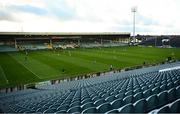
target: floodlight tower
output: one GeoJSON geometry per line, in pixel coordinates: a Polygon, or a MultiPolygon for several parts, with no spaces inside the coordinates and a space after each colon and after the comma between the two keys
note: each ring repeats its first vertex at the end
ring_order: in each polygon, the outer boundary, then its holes
{"type": "Polygon", "coordinates": [[[132,6],[131,11],[133,14],[133,42],[135,45],[135,14],[137,11],[137,7],[133,7],[132,6]]]}

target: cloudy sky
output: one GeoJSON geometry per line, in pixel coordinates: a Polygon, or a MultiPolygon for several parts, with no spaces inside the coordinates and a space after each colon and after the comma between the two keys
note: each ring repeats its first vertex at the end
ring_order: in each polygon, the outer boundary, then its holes
{"type": "Polygon", "coordinates": [[[180,0],[0,0],[0,32],[4,31],[11,32],[9,31],[22,32],[132,32],[132,28],[133,16],[131,10],[132,7],[136,6],[138,10],[136,14],[136,34],[180,34],[180,0]]]}

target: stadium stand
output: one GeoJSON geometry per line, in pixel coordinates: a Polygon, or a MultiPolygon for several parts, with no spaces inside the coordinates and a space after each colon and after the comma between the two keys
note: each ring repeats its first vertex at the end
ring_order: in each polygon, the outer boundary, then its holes
{"type": "Polygon", "coordinates": [[[43,86],[36,89],[29,89],[18,92],[14,92],[6,94],[0,94],[0,111],[8,113],[107,113],[145,113],[176,112],[180,112],[179,108],[180,90],[180,69],[162,70],[162,69],[179,66],[180,62],[171,63],[162,65],[145,68],[107,75],[96,77],[78,80],[67,82],[63,82],[59,84],[43,86]]]}
{"type": "Polygon", "coordinates": [[[0,52],[6,52],[13,51],[17,51],[17,49],[11,46],[7,45],[0,45],[0,52]]]}
{"type": "MultiPolygon", "coordinates": [[[[155,45],[155,41],[156,42],[156,46],[163,46],[162,40],[165,38],[161,37],[157,37],[159,38],[154,37],[152,38],[148,38],[148,39],[141,42],[140,45],[153,46],[155,45]]],[[[178,37],[173,37],[168,39],[170,39],[170,42],[167,44],[170,45],[172,47],[180,47],[180,38],[178,37]]]]}

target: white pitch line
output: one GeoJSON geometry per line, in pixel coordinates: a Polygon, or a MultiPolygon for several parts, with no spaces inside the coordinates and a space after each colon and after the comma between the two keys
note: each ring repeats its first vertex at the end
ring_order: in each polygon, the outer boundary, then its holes
{"type": "Polygon", "coordinates": [[[1,71],[3,76],[6,81],[7,84],[9,84],[9,82],[4,72],[4,71],[0,65],[0,71],[1,71]]]}
{"type": "Polygon", "coordinates": [[[41,78],[37,75],[37,74],[33,72],[26,66],[22,63],[17,60],[16,58],[9,54],[10,56],[20,64],[22,65],[29,71],[40,79],[43,79],[41,78]]]}

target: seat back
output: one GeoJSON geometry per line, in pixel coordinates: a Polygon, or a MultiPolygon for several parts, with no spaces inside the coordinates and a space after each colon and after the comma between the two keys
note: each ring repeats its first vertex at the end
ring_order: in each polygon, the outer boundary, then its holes
{"type": "Polygon", "coordinates": [[[89,108],[88,108],[82,111],[82,113],[97,113],[97,111],[96,107],[91,107],[89,108]]]}
{"type": "Polygon", "coordinates": [[[132,103],[130,103],[123,106],[124,107],[119,108],[119,112],[122,113],[133,113],[134,111],[134,107],[132,103]]]}
{"type": "Polygon", "coordinates": [[[152,95],[146,99],[147,103],[147,110],[148,112],[152,110],[157,107],[158,101],[157,95],[152,95]]]}
{"type": "Polygon", "coordinates": [[[146,99],[142,98],[144,99],[141,99],[137,101],[132,105],[134,105],[134,109],[135,113],[145,113],[147,108],[147,104],[146,99]]]}

